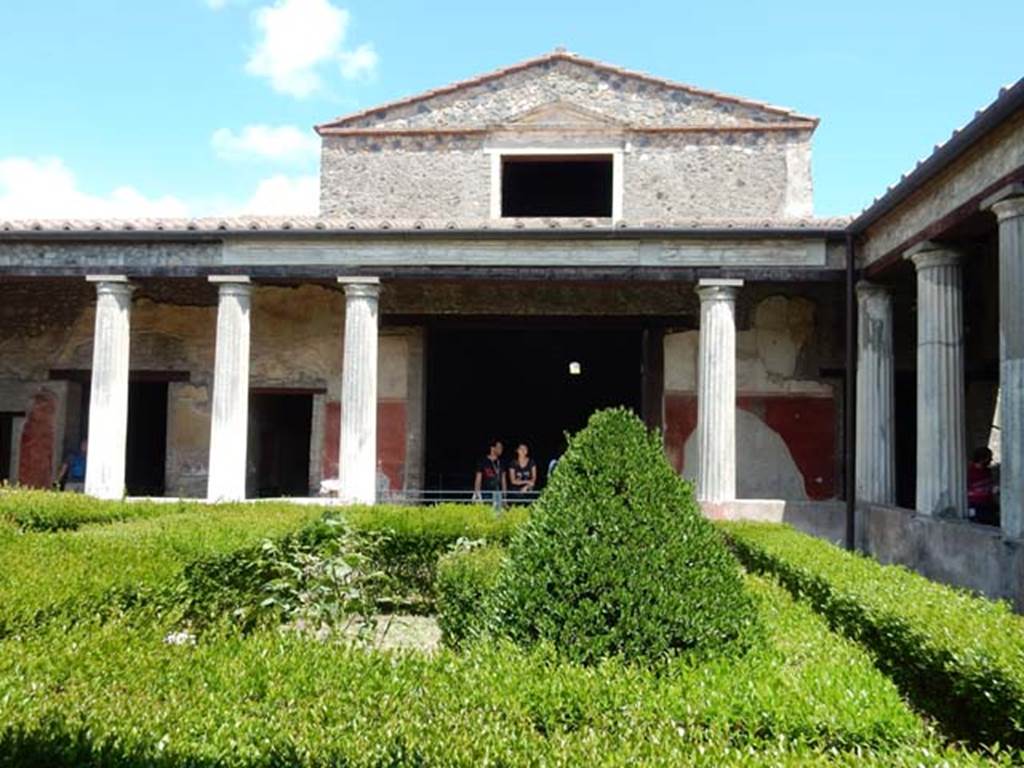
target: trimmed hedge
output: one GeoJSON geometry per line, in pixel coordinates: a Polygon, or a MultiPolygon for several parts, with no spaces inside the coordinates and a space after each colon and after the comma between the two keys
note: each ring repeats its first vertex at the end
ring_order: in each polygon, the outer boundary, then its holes
{"type": "Polygon", "coordinates": [[[208,506],[199,502],[175,501],[162,502],[152,501],[114,501],[97,499],[79,493],[61,492],[13,487],[0,487],[0,523],[5,521],[27,531],[50,531],[75,530],[86,524],[105,523],[162,516],[175,513],[200,511],[208,506]]]}
{"type": "Polygon", "coordinates": [[[588,667],[565,663],[543,644],[527,651],[506,643],[476,643],[460,653],[441,651],[434,655],[377,653],[275,633],[209,635],[193,647],[164,644],[161,630],[118,623],[47,631],[20,642],[0,642],[0,765],[210,766],[443,765],[456,766],[577,765],[982,765],[982,759],[943,749],[901,700],[896,690],[855,644],[831,635],[814,613],[772,585],[753,577],[748,581],[772,642],[740,659],[693,664],[677,659],[659,672],[610,660],[588,667]]]}
{"type": "Polygon", "coordinates": [[[997,743],[1024,747],[1024,619],[1013,614],[1006,603],[989,601],[933,582],[898,566],[884,566],[871,559],[850,553],[785,526],[749,523],[722,523],[743,563],[755,571],[774,574],[793,594],[805,598],[838,629],[871,649],[879,665],[911,696],[915,704],[941,721],[949,733],[975,743],[997,743]]]}
{"type": "Polygon", "coordinates": [[[569,439],[569,445],[539,500],[533,504],[530,517],[510,543],[508,562],[494,591],[493,631],[524,645],[548,640],[571,660],[587,664],[619,653],[632,661],[655,661],[680,653],[717,654],[742,650],[757,638],[756,614],[740,578],[739,565],[717,530],[703,517],[689,485],[668,465],[659,433],[649,431],[631,411],[619,407],[593,413],[585,428],[569,439]]]}
{"type": "Polygon", "coordinates": [[[496,514],[491,506],[443,504],[423,507],[407,507],[387,505],[345,508],[343,517],[353,531],[374,536],[375,564],[384,570],[394,583],[397,593],[404,598],[417,597],[432,600],[434,596],[434,582],[438,558],[462,540],[480,541],[502,545],[507,543],[516,529],[528,518],[528,512],[520,507],[496,514]]]}
{"type": "Polygon", "coordinates": [[[51,619],[81,620],[93,613],[110,614],[150,598],[179,578],[188,563],[210,555],[231,552],[299,529],[322,515],[322,508],[289,504],[263,503],[228,505],[205,505],[198,511],[52,533],[26,533],[0,540],[0,637],[31,629],[51,619]]]}
{"type": "Polygon", "coordinates": [[[496,546],[486,546],[453,552],[441,558],[438,564],[436,585],[438,622],[444,643],[451,647],[459,647],[464,641],[477,635],[484,627],[483,617],[489,609],[487,604],[494,590],[500,570],[506,558],[505,550],[496,546]]]}

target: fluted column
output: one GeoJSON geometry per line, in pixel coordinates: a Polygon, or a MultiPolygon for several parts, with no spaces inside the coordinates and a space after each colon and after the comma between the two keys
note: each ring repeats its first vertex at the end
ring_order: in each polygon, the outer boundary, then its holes
{"type": "Polygon", "coordinates": [[[124,494],[127,439],[128,401],[130,354],[130,311],[133,288],[124,276],[103,275],[86,277],[88,281],[95,284],[97,293],[89,413],[88,448],[86,468],[85,493],[103,499],[120,499],[124,494]]]}
{"type": "Polygon", "coordinates": [[[881,504],[895,505],[894,399],[893,314],[891,295],[885,286],[862,281],[857,284],[858,312],[858,344],[856,428],[856,490],[858,499],[881,504]]]}
{"type": "Polygon", "coordinates": [[[1000,508],[1001,526],[1007,535],[1016,538],[1024,538],[1024,185],[1016,185],[1000,194],[991,204],[991,209],[997,216],[999,227],[1000,391],[1000,508]]]}
{"type": "Polygon", "coordinates": [[[735,298],[743,280],[701,280],[696,289],[701,301],[701,314],[699,336],[697,436],[698,444],[697,471],[697,496],[700,501],[718,502],[735,500],[736,469],[735,409],[736,405],[736,381],[735,298]]]}
{"type": "Polygon", "coordinates": [[[376,496],[377,369],[378,363],[378,302],[380,287],[378,278],[338,278],[344,285],[346,301],[343,359],[339,464],[340,495],[345,500],[354,503],[374,504],[376,496]]]}
{"type": "Polygon", "coordinates": [[[913,248],[907,255],[913,262],[917,271],[918,321],[917,346],[917,463],[916,508],[921,514],[965,516],[967,511],[966,490],[966,464],[963,322],[960,257],[955,251],[935,243],[925,242],[913,248]]]}
{"type": "Polygon", "coordinates": [[[216,501],[238,501],[246,498],[246,454],[248,438],[248,400],[249,390],[251,286],[248,278],[241,276],[212,276],[208,279],[219,288],[210,442],[207,498],[216,501]]]}

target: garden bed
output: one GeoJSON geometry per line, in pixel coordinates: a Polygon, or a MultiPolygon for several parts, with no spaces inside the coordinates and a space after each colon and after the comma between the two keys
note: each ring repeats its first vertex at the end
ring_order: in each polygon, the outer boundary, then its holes
{"type": "Polygon", "coordinates": [[[525,511],[501,517],[482,507],[320,509],[308,506],[264,503],[175,509],[133,520],[111,509],[110,521],[32,530],[7,522],[0,534],[0,766],[539,765],[991,765],[1009,760],[952,747],[902,699],[899,691],[859,643],[832,632],[824,618],[765,576],[742,576],[764,629],[760,641],[741,653],[705,659],[685,655],[650,666],[612,658],[588,666],[568,662],[549,644],[524,649],[502,639],[466,636],[438,648],[434,618],[376,614],[373,633],[297,631],[295,623],[239,622],[235,606],[252,603],[293,554],[323,553],[342,536],[359,550],[361,568],[384,575],[388,600],[416,597],[426,613],[440,605],[442,627],[472,625],[525,511]]]}

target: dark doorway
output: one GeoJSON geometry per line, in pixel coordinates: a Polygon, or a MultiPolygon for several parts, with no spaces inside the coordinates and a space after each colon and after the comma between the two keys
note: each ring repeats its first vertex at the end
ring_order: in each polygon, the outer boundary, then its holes
{"type": "Polygon", "coordinates": [[[613,175],[613,164],[611,155],[599,156],[507,157],[502,160],[502,217],[612,217],[613,175]]]}
{"type": "Polygon", "coordinates": [[[0,413],[0,483],[11,480],[10,472],[12,455],[12,442],[13,418],[10,414],[0,413]]]}
{"type": "Polygon", "coordinates": [[[641,413],[643,344],[641,329],[493,328],[431,329],[428,345],[426,428],[426,482],[428,489],[449,491],[471,489],[475,464],[486,452],[489,439],[498,438],[506,444],[505,458],[512,458],[517,441],[528,443],[543,485],[548,462],[564,451],[563,433],[580,430],[595,409],[621,404],[641,413]]]}
{"type": "Polygon", "coordinates": [[[168,389],[168,382],[134,381],[129,384],[126,466],[126,491],[129,496],[162,496],[165,491],[168,389]]]}
{"type": "Polygon", "coordinates": [[[894,378],[894,403],[895,409],[894,442],[897,506],[908,509],[914,509],[916,505],[916,438],[917,404],[916,375],[914,371],[897,371],[894,378]]]}
{"type": "Polygon", "coordinates": [[[250,465],[256,469],[251,491],[258,497],[304,497],[310,495],[310,448],[313,398],[311,394],[267,393],[255,393],[250,396],[250,417],[249,434],[250,465]]]}

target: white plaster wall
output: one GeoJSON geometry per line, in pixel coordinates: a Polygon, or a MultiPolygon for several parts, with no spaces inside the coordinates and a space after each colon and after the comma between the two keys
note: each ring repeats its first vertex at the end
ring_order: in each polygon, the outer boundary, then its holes
{"type": "MultiPolygon", "coordinates": [[[[752,327],[737,332],[737,393],[829,395],[833,392],[829,384],[799,377],[797,372],[800,355],[813,338],[815,327],[815,305],[810,300],[799,297],[787,297],[779,295],[763,299],[752,311],[752,327]]],[[[667,334],[664,341],[665,391],[695,392],[699,330],[667,334]]]]}

